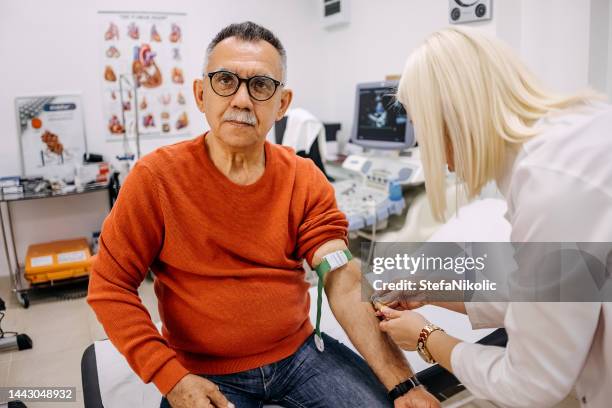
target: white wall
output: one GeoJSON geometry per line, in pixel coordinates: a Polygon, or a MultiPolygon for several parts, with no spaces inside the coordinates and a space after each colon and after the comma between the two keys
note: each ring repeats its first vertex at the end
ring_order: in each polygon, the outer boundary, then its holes
{"type": "MultiPolygon", "coordinates": [[[[330,77],[333,81],[332,90],[328,95],[332,108],[323,119],[338,121],[342,123],[342,138],[349,138],[353,116],[356,83],[383,80],[386,75],[402,73],[405,61],[412,50],[421,43],[426,36],[433,31],[448,25],[448,2],[444,0],[429,1],[425,0],[416,1],[394,0],[378,1],[375,7],[370,0],[351,0],[351,25],[326,31],[325,55],[330,77]]],[[[495,20],[480,25],[485,29],[494,30],[495,20]]]]}
{"type": "MultiPolygon", "coordinates": [[[[325,53],[333,85],[329,98],[332,108],[322,119],[340,121],[343,127],[342,137],[349,138],[353,115],[355,85],[359,82],[382,80],[387,74],[401,74],[407,56],[431,31],[448,26],[448,2],[444,0],[426,1],[384,0],[373,6],[370,0],[351,0],[351,25],[327,31],[325,53]]],[[[572,0],[493,0],[493,20],[481,23],[471,24],[499,37],[511,46],[530,68],[543,82],[554,90],[570,92],[587,86],[589,82],[590,0],[577,2],[572,0]]]]}
{"type": "Polygon", "coordinates": [[[608,72],[612,67],[609,67],[608,54],[610,31],[610,0],[591,0],[590,21],[590,37],[589,60],[589,84],[598,91],[607,92],[608,80],[608,72]]]}
{"type": "Polygon", "coordinates": [[[548,85],[556,90],[569,92],[588,85],[589,37],[590,11],[590,1],[560,0],[523,0],[521,54],[533,71],[548,85]]]}
{"type": "MultiPolygon", "coordinates": [[[[306,108],[325,121],[340,121],[343,127],[341,137],[348,137],[352,123],[355,86],[358,82],[382,80],[387,74],[401,74],[406,57],[429,33],[448,24],[448,0],[351,0],[351,25],[327,30],[320,25],[318,0],[228,0],[221,2],[210,0],[128,0],[22,0],[0,2],[0,132],[0,176],[18,174],[20,169],[13,98],[20,95],[61,92],[82,92],[89,150],[112,157],[121,152],[121,144],[105,142],[102,134],[103,124],[99,75],[99,48],[97,10],[179,11],[188,13],[184,49],[186,79],[199,76],[205,47],[215,33],[226,24],[249,19],[269,27],[281,38],[288,52],[289,85],[294,91],[294,105],[306,108]]],[[[589,75],[591,0],[493,0],[493,20],[476,25],[498,36],[510,44],[524,59],[529,67],[551,87],[566,92],[588,85],[589,75]]],[[[39,241],[88,235],[100,225],[108,205],[102,192],[88,196],[15,204],[16,239],[21,260],[28,244],[39,241]]],[[[203,117],[191,102],[189,111],[194,135],[202,132],[206,126],[203,117]]],[[[160,145],[177,140],[143,141],[143,154],[160,145]]],[[[4,254],[0,252],[0,276],[7,273],[4,254]]],[[[612,70],[608,68],[608,89],[612,96],[612,70]]],[[[608,55],[612,62],[612,31],[608,55]]]]}
{"type": "Polygon", "coordinates": [[[607,81],[607,91],[609,100],[612,101],[612,3],[609,6],[609,22],[608,27],[609,25],[608,48],[608,61],[607,68],[608,66],[607,73],[608,74],[607,81]]]}

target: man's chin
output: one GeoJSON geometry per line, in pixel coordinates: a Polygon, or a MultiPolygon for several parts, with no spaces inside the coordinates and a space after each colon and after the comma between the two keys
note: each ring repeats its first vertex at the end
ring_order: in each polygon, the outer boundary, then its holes
{"type": "Polygon", "coordinates": [[[265,139],[265,135],[262,136],[258,135],[256,128],[254,126],[244,125],[239,125],[237,126],[226,122],[219,133],[217,133],[222,142],[230,147],[239,148],[243,148],[255,145],[262,140],[265,139]]]}

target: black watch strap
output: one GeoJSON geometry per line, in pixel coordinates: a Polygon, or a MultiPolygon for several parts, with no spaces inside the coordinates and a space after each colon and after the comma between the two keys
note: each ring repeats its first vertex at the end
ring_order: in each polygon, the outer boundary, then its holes
{"type": "Polygon", "coordinates": [[[399,384],[388,393],[388,397],[391,401],[395,401],[398,398],[404,395],[414,388],[420,386],[421,384],[416,376],[412,376],[407,380],[399,384]]]}

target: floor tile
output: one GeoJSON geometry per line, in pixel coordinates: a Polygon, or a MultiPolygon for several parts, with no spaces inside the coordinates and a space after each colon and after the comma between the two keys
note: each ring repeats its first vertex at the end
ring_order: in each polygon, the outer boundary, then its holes
{"type": "Polygon", "coordinates": [[[8,379],[8,374],[10,365],[10,361],[3,361],[5,362],[0,362],[0,387],[5,387],[7,383],[8,379]]]}
{"type": "Polygon", "coordinates": [[[89,329],[90,337],[91,342],[102,340],[104,340],[108,338],[108,336],[103,327],[100,323],[96,321],[97,322],[90,322],[90,324],[88,328],[89,329]]]}
{"type": "Polygon", "coordinates": [[[4,352],[0,352],[0,363],[2,363],[9,362],[11,359],[11,353],[10,351],[6,351],[4,352]]]}
{"type": "Polygon", "coordinates": [[[75,299],[77,300],[57,301],[51,300],[31,305],[28,309],[23,310],[24,321],[23,328],[24,332],[29,333],[47,333],[53,330],[58,331],[71,328],[77,325],[87,324],[87,320],[86,305],[83,299],[75,299]]]}
{"type": "Polygon", "coordinates": [[[25,323],[27,320],[26,310],[18,306],[8,306],[7,309],[2,312],[4,316],[1,323],[1,326],[4,331],[12,331],[20,333],[24,331],[25,323]]]}
{"type": "Polygon", "coordinates": [[[16,351],[12,351],[12,361],[27,359],[31,359],[50,353],[56,353],[73,349],[85,349],[92,341],[89,326],[80,321],[73,324],[46,331],[35,330],[27,333],[32,340],[33,345],[32,349],[16,351]]]}
{"type": "Polygon", "coordinates": [[[27,358],[11,361],[9,368],[7,386],[30,386],[34,387],[53,386],[73,386],[82,391],[80,363],[83,352],[85,348],[76,348],[57,352],[42,354],[32,358],[27,358]]]}
{"type": "Polygon", "coordinates": [[[92,341],[104,339],[108,337],[104,331],[103,327],[99,322],[96,315],[92,308],[88,304],[86,308],[87,322],[87,326],[90,332],[90,338],[92,341]]]}
{"type": "MultiPolygon", "coordinates": [[[[3,312],[4,316],[0,324],[2,329],[5,332],[5,336],[14,336],[14,334],[9,332],[16,332],[20,334],[24,333],[24,323],[26,319],[23,309],[13,306],[8,308],[3,312]]],[[[3,352],[0,352],[0,362],[8,362],[11,358],[12,351],[7,351],[3,352]]]]}
{"type": "Polygon", "coordinates": [[[74,402],[48,403],[50,402],[26,402],[27,408],[84,408],[83,396],[81,392],[77,390],[76,397],[76,401],[74,402]]]}
{"type": "Polygon", "coordinates": [[[570,395],[563,401],[554,408],[579,408],[580,404],[578,400],[576,399],[574,395],[570,395]]]}
{"type": "Polygon", "coordinates": [[[9,277],[10,276],[0,276],[0,298],[1,298],[6,302],[4,303],[8,303],[10,297],[13,296],[11,289],[12,288],[11,281],[9,277]]]}

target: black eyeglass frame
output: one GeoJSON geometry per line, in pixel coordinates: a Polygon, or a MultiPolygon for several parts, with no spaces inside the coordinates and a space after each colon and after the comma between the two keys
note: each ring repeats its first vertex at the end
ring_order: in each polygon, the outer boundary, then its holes
{"type": "Polygon", "coordinates": [[[275,95],[278,88],[284,86],[285,84],[273,78],[263,75],[259,75],[253,76],[249,78],[242,78],[237,74],[233,72],[225,70],[219,70],[217,71],[206,73],[209,78],[211,87],[213,91],[216,94],[222,97],[228,97],[232,96],[237,93],[241,85],[245,81],[248,94],[253,99],[260,102],[266,101],[270,99],[275,95]],[[217,92],[214,87],[212,81],[213,76],[219,73],[223,73],[228,74],[235,76],[238,80],[238,85],[232,93],[226,95],[222,95],[217,92]],[[270,96],[265,99],[258,99],[254,97],[251,93],[250,85],[250,81],[257,78],[264,78],[272,81],[275,86],[274,90],[270,96]]]}

